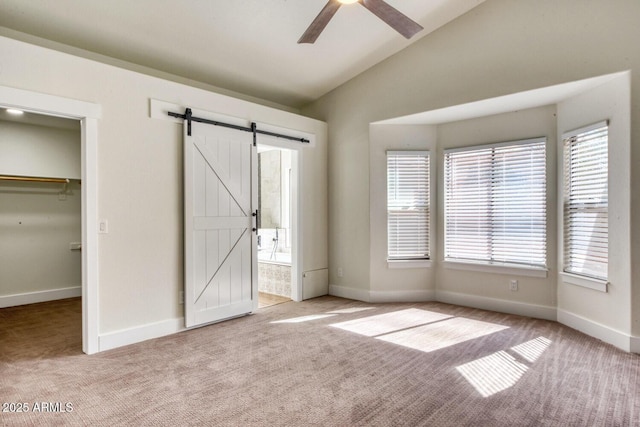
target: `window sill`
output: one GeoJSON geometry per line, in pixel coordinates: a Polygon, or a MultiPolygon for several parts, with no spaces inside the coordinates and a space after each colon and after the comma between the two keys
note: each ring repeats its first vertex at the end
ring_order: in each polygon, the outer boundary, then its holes
{"type": "Polygon", "coordinates": [[[561,272],[560,276],[563,282],[566,283],[591,289],[605,293],[608,293],[608,288],[609,282],[604,280],[583,276],[576,275],[571,273],[561,272]]]}
{"type": "Polygon", "coordinates": [[[424,260],[388,260],[387,263],[389,269],[405,269],[426,268],[431,268],[432,264],[431,260],[426,259],[424,260]]]}
{"type": "Polygon", "coordinates": [[[528,277],[547,278],[548,274],[548,270],[545,268],[530,267],[522,266],[515,266],[512,264],[484,263],[476,262],[465,262],[444,260],[442,263],[443,267],[448,269],[472,271],[499,274],[523,276],[528,277]]]}

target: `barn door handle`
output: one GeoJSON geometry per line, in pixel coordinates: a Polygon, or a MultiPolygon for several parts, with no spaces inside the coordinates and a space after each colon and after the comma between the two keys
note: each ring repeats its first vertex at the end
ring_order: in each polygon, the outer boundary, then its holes
{"type": "Polygon", "coordinates": [[[253,231],[257,233],[257,232],[260,227],[260,222],[259,211],[257,208],[252,214],[252,216],[255,217],[255,222],[256,226],[253,229],[253,231]]]}

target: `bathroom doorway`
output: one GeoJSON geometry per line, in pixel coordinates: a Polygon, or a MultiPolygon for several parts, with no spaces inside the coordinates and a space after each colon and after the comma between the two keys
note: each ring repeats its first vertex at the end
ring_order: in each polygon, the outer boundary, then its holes
{"type": "Polygon", "coordinates": [[[259,207],[258,248],[258,273],[259,307],[266,307],[292,300],[292,276],[295,245],[292,202],[295,198],[293,180],[293,154],[291,150],[265,145],[258,145],[258,203],[259,207]]]}

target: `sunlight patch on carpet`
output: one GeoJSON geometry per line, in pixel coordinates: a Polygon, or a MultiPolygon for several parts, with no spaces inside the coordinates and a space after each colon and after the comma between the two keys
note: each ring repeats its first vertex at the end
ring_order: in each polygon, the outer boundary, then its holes
{"type": "Polygon", "coordinates": [[[311,315],[299,317],[288,319],[280,320],[271,322],[272,324],[289,323],[299,323],[316,320],[335,316],[335,314],[319,314],[315,315],[311,315]]]}
{"type": "Polygon", "coordinates": [[[425,325],[377,337],[377,339],[387,342],[426,352],[430,352],[494,333],[508,328],[507,326],[459,317],[449,318],[440,322],[425,325]]]}
{"type": "Polygon", "coordinates": [[[330,325],[330,326],[369,337],[374,337],[392,332],[399,331],[451,318],[452,316],[445,314],[413,308],[403,310],[347,321],[330,325]]]}
{"type": "Polygon", "coordinates": [[[505,351],[499,351],[490,355],[462,365],[456,368],[469,383],[485,398],[514,386],[529,368],[527,364],[517,361],[516,356],[521,357],[530,364],[535,362],[551,344],[550,340],[542,336],[512,347],[505,351]]]}
{"type": "Polygon", "coordinates": [[[500,351],[460,366],[456,368],[469,383],[484,397],[488,397],[513,386],[522,376],[528,370],[527,366],[519,362],[512,356],[504,351],[500,351]]]}
{"type": "Polygon", "coordinates": [[[538,359],[551,343],[551,341],[544,337],[540,337],[526,342],[510,348],[529,362],[533,363],[538,359]]]}

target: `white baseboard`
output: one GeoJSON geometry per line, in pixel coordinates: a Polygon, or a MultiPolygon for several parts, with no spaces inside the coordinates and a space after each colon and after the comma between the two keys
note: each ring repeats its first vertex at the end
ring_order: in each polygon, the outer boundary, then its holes
{"type": "Polygon", "coordinates": [[[365,290],[347,287],[336,285],[329,285],[329,295],[349,299],[361,301],[366,302],[370,302],[370,294],[368,290],[365,290]]]}
{"type": "Polygon", "coordinates": [[[32,292],[20,294],[16,294],[4,296],[0,296],[0,308],[3,308],[49,301],[71,298],[80,297],[82,293],[81,286],[72,287],[41,291],[32,292]]]}
{"type": "Polygon", "coordinates": [[[436,301],[457,305],[483,309],[493,311],[555,321],[557,320],[557,313],[555,307],[532,304],[472,295],[445,291],[436,291],[436,301]]]}
{"type": "Polygon", "coordinates": [[[601,340],[628,352],[639,352],[640,348],[637,344],[640,344],[638,338],[634,337],[578,315],[564,310],[558,309],[558,322],[577,330],[585,334],[601,340]]]}
{"type": "Polygon", "coordinates": [[[334,296],[367,302],[401,302],[435,301],[530,317],[556,321],[588,335],[613,345],[627,352],[640,353],[640,337],[630,336],[588,319],[553,307],[471,295],[444,291],[371,291],[335,285],[330,285],[329,294],[334,296]]]}
{"type": "MultiPolygon", "coordinates": [[[[99,351],[104,351],[180,332],[186,330],[183,318],[177,318],[101,335],[99,339],[99,351]]],[[[449,292],[438,292],[438,301],[447,303],[521,315],[555,321],[555,308],[551,316],[548,307],[518,303],[481,297],[477,297],[449,292]],[[507,310],[503,304],[507,304],[515,310],[507,310]]],[[[625,351],[640,353],[640,337],[630,337],[620,332],[566,311],[558,310],[558,322],[620,348],[625,351]]],[[[358,296],[365,298],[370,298],[369,292],[352,288],[330,285],[330,295],[367,302],[416,302],[429,301],[434,299],[425,299],[432,291],[390,292],[377,292],[370,296],[375,299],[380,298],[380,300],[368,300],[352,297],[358,296]]]]}
{"type": "Polygon", "coordinates": [[[184,318],[175,318],[167,320],[143,325],[132,328],[126,329],[105,334],[99,336],[99,351],[104,351],[164,336],[169,335],[186,330],[184,323],[184,318]]]}
{"type": "Polygon", "coordinates": [[[370,291],[370,302],[375,303],[409,302],[427,302],[435,300],[435,290],[401,290],[397,291],[370,291]]]}
{"type": "Polygon", "coordinates": [[[387,291],[371,291],[335,285],[329,285],[329,295],[366,302],[376,303],[397,302],[422,302],[433,301],[435,297],[435,291],[431,290],[409,290],[387,291]]]}

